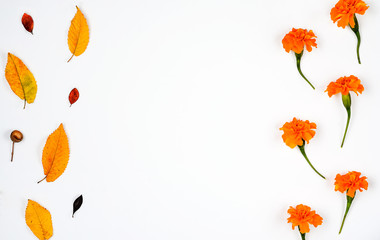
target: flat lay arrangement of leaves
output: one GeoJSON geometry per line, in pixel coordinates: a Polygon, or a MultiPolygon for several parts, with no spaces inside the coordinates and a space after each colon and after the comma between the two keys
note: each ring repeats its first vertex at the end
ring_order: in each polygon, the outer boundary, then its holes
{"type": "MultiPolygon", "coordinates": [[[[63,174],[69,162],[70,149],[69,148],[69,140],[62,122],[57,129],[48,136],[42,154],[42,162],[44,177],[38,183],[46,180],[46,182],[54,182],[63,174]]],[[[26,103],[30,104],[34,102],[37,95],[37,83],[32,73],[21,59],[11,53],[8,53],[8,58],[5,70],[5,76],[10,88],[20,99],[24,101],[24,110],[26,107],[26,103]]],[[[32,233],[40,240],[49,240],[53,235],[53,228],[52,217],[49,211],[37,202],[29,199],[25,212],[25,220],[32,233]]],[[[68,47],[72,54],[71,58],[83,54],[87,47],[89,40],[89,28],[87,24],[86,19],[78,7],[76,7],[77,11],[71,23],[68,33],[68,47]]],[[[20,142],[25,138],[20,130],[13,130],[10,135],[12,143],[11,162],[13,162],[15,149],[15,144],[20,142]]],[[[20,20],[25,30],[33,34],[34,25],[34,21],[32,17],[25,12],[20,20]]],[[[79,96],[79,92],[75,87],[69,95],[70,106],[78,100],[79,96]]],[[[83,198],[81,194],[74,202],[73,216],[76,211],[80,208],[83,202],[83,198]]]]}
{"type": "MultiPolygon", "coordinates": [[[[66,132],[64,123],[58,123],[54,128],[49,130],[50,136],[41,136],[46,140],[41,156],[41,170],[37,185],[52,184],[59,178],[64,178],[64,173],[70,162],[70,139],[66,132]]],[[[318,178],[321,182],[330,177],[319,171],[318,164],[314,162],[312,154],[308,156],[306,152],[308,143],[316,141],[314,137],[321,125],[311,120],[301,120],[295,116],[276,128],[277,132],[282,131],[282,140],[290,149],[298,148],[303,157],[299,156],[306,171],[314,171],[309,176],[318,178]]],[[[5,71],[5,78],[11,91],[24,102],[17,100],[25,109],[28,104],[32,104],[38,96],[38,86],[42,86],[43,82],[35,78],[28,64],[27,59],[22,60],[22,56],[16,56],[12,53],[8,53],[5,71]]],[[[294,81],[291,84],[308,84],[306,91],[314,92],[318,91],[301,69],[301,60],[304,53],[309,54],[317,49],[317,37],[311,29],[290,27],[290,31],[284,35],[281,43],[287,53],[294,53],[299,78],[303,78],[302,83],[294,81]],[[315,91],[311,91],[310,87],[315,91]]],[[[330,14],[332,22],[345,29],[348,25],[357,38],[356,54],[357,58],[352,62],[361,64],[359,49],[361,42],[357,14],[363,15],[370,8],[363,0],[339,0],[331,10],[330,14]]],[[[351,116],[352,98],[350,92],[356,93],[356,98],[365,91],[361,81],[356,75],[342,76],[328,85],[325,90],[329,98],[339,96],[347,113],[346,126],[341,128],[344,132],[339,148],[343,148],[346,138],[350,139],[348,132],[351,116]]],[[[75,65],[77,58],[86,51],[90,38],[90,33],[86,18],[77,5],[76,12],[71,21],[67,34],[67,42],[70,56],[62,56],[62,61],[75,65]]],[[[287,211],[289,215],[286,223],[291,223],[292,229],[298,231],[302,240],[306,240],[306,235],[317,228],[321,228],[330,221],[318,214],[319,210],[315,210],[307,205],[300,203],[289,207],[287,211]],[[310,224],[314,227],[310,230],[310,224]]],[[[336,174],[334,183],[335,191],[345,194],[346,206],[340,229],[336,230],[337,235],[341,233],[350,209],[357,193],[368,189],[367,177],[356,171],[348,171],[344,169],[345,174],[336,174]]],[[[48,210],[36,201],[28,199],[25,211],[25,221],[30,230],[38,239],[45,240],[51,239],[54,233],[53,228],[54,218],[48,210]]],[[[21,130],[8,129],[7,140],[9,136],[12,147],[10,160],[13,167],[17,160],[17,152],[23,149],[16,149],[19,142],[27,142],[21,130]]],[[[70,92],[65,92],[64,102],[74,109],[80,104],[80,93],[77,88],[73,88],[70,92]]],[[[28,36],[33,37],[34,21],[31,15],[24,13],[21,18],[22,27],[28,32],[28,36]]],[[[83,196],[78,194],[71,206],[65,206],[73,218],[78,216],[78,211],[83,205],[83,196]]],[[[28,109],[33,107],[33,105],[28,105],[28,109]]],[[[43,199],[37,199],[43,204],[43,199]]]]}

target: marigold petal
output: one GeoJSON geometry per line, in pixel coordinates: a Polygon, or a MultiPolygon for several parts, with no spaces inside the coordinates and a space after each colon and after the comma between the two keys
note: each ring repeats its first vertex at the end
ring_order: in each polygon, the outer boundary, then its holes
{"type": "Polygon", "coordinates": [[[338,27],[340,27],[344,28],[348,25],[349,21],[349,15],[343,15],[338,22],[338,27]]]}
{"type": "Polygon", "coordinates": [[[306,50],[309,52],[313,51],[312,50],[312,49],[311,45],[307,44],[306,45],[306,50]]]}
{"type": "Polygon", "coordinates": [[[309,223],[313,224],[314,227],[316,227],[320,225],[322,225],[323,222],[323,218],[317,214],[315,214],[312,218],[311,222],[309,223]]]}
{"type": "Polygon", "coordinates": [[[309,224],[307,223],[301,223],[299,226],[301,234],[302,233],[308,233],[310,231],[309,224]]]}
{"type": "Polygon", "coordinates": [[[347,192],[347,196],[351,196],[349,197],[354,198],[356,190],[357,189],[351,188],[349,188],[347,192]]]}
{"type": "Polygon", "coordinates": [[[309,143],[309,139],[310,140],[314,137],[315,133],[315,131],[311,130],[307,131],[309,132],[304,132],[302,138],[308,143],[309,143]]]}
{"type": "Polygon", "coordinates": [[[338,17],[338,10],[336,8],[332,8],[330,12],[331,21],[332,19],[334,23],[337,21],[338,17]]]}
{"type": "Polygon", "coordinates": [[[349,24],[351,28],[354,28],[355,26],[354,15],[350,16],[349,17],[349,24]]]}

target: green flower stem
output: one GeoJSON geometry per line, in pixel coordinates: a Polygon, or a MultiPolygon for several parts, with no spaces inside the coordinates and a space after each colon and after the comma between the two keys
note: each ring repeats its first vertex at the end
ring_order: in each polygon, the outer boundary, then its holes
{"type": "Polygon", "coordinates": [[[347,195],[347,204],[343,220],[340,228],[339,233],[340,234],[344,225],[347,214],[351,206],[352,202],[354,198],[351,197],[347,195]]]}
{"type": "Polygon", "coordinates": [[[348,128],[351,116],[351,110],[349,109],[347,109],[347,116],[348,114],[347,121],[345,131],[343,139],[341,145],[341,149],[343,146],[345,141],[346,135],[348,128]]]}
{"type": "Polygon", "coordinates": [[[350,27],[355,34],[357,38],[358,42],[357,43],[357,58],[360,65],[361,63],[360,57],[359,53],[359,50],[361,42],[361,39],[359,31],[359,26],[358,21],[355,14],[354,15],[354,21],[355,25],[353,29],[350,25],[350,27]]]}
{"type": "Polygon", "coordinates": [[[349,92],[347,95],[342,95],[342,98],[343,104],[345,107],[347,111],[347,116],[348,114],[346,126],[343,139],[341,144],[341,148],[343,147],[346,136],[350,121],[351,115],[351,97],[349,92]]]}
{"type": "Polygon", "coordinates": [[[305,237],[306,233],[301,233],[300,228],[298,225],[299,231],[301,235],[302,240],[303,240],[307,239],[305,237]]]}
{"type": "Polygon", "coordinates": [[[297,68],[300,74],[307,82],[315,91],[315,88],[304,75],[301,70],[300,64],[303,53],[303,50],[302,52],[298,54],[299,53],[295,53],[296,58],[297,62],[297,68]]]}
{"type": "Polygon", "coordinates": [[[305,147],[305,141],[304,141],[302,146],[298,146],[302,154],[312,169],[320,176],[324,179],[326,178],[316,170],[309,160],[305,152],[304,145],[305,147]]]}

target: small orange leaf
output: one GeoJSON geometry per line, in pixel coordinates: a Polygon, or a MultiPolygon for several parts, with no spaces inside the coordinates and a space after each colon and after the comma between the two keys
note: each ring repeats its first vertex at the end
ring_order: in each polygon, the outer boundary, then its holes
{"type": "Polygon", "coordinates": [[[77,56],[81,55],[86,49],[89,42],[89,28],[86,19],[83,14],[77,6],[76,5],[77,11],[77,12],[71,22],[71,25],[68,34],[68,45],[70,50],[73,55],[71,57],[68,61],[69,62],[75,54],[75,56],[77,56]]]}
{"type": "Polygon", "coordinates": [[[38,239],[43,240],[47,240],[51,238],[53,234],[53,228],[52,224],[51,215],[49,211],[36,202],[32,200],[28,200],[28,204],[26,209],[25,216],[26,223],[30,229],[38,239]]]}
{"type": "Polygon", "coordinates": [[[65,170],[69,160],[69,146],[68,139],[62,124],[48,137],[45,146],[43,150],[42,162],[44,170],[45,177],[37,183],[39,183],[46,179],[47,182],[52,182],[56,180],[65,170]]]}
{"type": "Polygon", "coordinates": [[[29,15],[25,13],[24,13],[22,17],[22,21],[21,19],[23,25],[26,30],[32,34],[33,34],[34,23],[33,18],[29,15]]]}
{"type": "Polygon", "coordinates": [[[8,60],[5,71],[5,76],[12,90],[20,99],[24,100],[24,110],[27,103],[33,103],[35,99],[37,92],[37,85],[34,76],[20,59],[14,55],[8,52],[8,60]]]}

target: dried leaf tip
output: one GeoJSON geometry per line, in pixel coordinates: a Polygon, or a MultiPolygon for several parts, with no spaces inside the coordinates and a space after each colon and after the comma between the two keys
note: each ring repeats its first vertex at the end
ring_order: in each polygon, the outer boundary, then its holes
{"type": "Polygon", "coordinates": [[[79,210],[83,202],[83,196],[81,195],[74,201],[73,206],[73,211],[72,218],[74,218],[74,216],[75,212],[79,210]]]}

